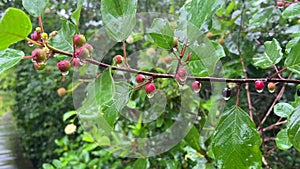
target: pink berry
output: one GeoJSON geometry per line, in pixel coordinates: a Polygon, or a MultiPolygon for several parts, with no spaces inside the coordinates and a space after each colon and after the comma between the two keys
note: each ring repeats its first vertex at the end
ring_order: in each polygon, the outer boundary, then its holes
{"type": "Polygon", "coordinates": [[[136,77],[136,79],[137,83],[141,83],[145,80],[145,76],[141,74],[138,74],[136,77]]]}
{"type": "Polygon", "coordinates": [[[277,2],[277,7],[281,7],[285,4],[281,1],[277,2]]]}
{"type": "Polygon", "coordinates": [[[79,58],[74,58],[73,57],[72,62],[73,67],[78,68],[82,65],[81,64],[80,62],[81,62],[79,58]]]}
{"type": "Polygon", "coordinates": [[[116,55],[114,58],[114,59],[117,65],[118,64],[119,64],[123,62],[123,57],[120,55],[116,55]]]}
{"type": "Polygon", "coordinates": [[[179,68],[177,72],[176,76],[178,76],[178,79],[181,81],[185,81],[187,78],[187,73],[186,69],[182,68],[179,68]]]}
{"type": "Polygon", "coordinates": [[[258,80],[258,81],[255,82],[255,86],[256,90],[263,90],[265,85],[263,81],[258,80]]]}
{"type": "Polygon", "coordinates": [[[62,72],[68,72],[71,67],[71,65],[70,61],[66,60],[63,60],[57,63],[57,65],[58,69],[62,72]]]}
{"type": "Polygon", "coordinates": [[[147,94],[154,92],[156,89],[155,85],[152,83],[150,83],[146,85],[145,88],[147,94]]]}
{"type": "Polygon", "coordinates": [[[83,46],[81,47],[77,49],[76,49],[75,53],[75,57],[77,57],[81,59],[85,59],[90,56],[89,50],[83,46]]]}
{"type": "Polygon", "coordinates": [[[192,87],[195,92],[199,92],[201,88],[201,83],[199,81],[195,81],[192,83],[192,87]]]}
{"type": "Polygon", "coordinates": [[[82,46],[86,43],[86,39],[84,35],[80,34],[76,34],[74,37],[74,43],[77,47],[81,47],[82,46]]]}
{"type": "Polygon", "coordinates": [[[41,38],[40,32],[39,34],[37,31],[34,31],[31,35],[31,39],[35,41],[39,41],[41,38]]]}
{"type": "Polygon", "coordinates": [[[46,59],[46,50],[43,50],[39,48],[37,48],[33,50],[31,55],[33,60],[36,62],[40,63],[45,61],[46,59]]]}

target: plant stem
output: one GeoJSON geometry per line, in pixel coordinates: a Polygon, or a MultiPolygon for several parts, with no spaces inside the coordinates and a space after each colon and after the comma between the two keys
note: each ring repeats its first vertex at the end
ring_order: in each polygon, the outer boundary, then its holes
{"type": "Polygon", "coordinates": [[[38,16],[38,19],[39,25],[41,29],[41,33],[45,33],[44,32],[43,24],[41,16],[38,16]]]}
{"type": "Polygon", "coordinates": [[[276,123],[271,125],[267,127],[262,129],[263,132],[274,129],[274,128],[278,126],[286,123],[288,121],[286,120],[277,122],[276,123]]]}
{"type": "Polygon", "coordinates": [[[128,61],[127,58],[126,47],[126,43],[127,42],[123,41],[123,55],[125,63],[125,65],[128,69],[129,67],[128,61]]]}

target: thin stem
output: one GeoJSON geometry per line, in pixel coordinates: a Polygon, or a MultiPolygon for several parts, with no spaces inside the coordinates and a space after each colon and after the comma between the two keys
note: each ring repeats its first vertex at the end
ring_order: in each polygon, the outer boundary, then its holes
{"type": "Polygon", "coordinates": [[[39,25],[41,29],[41,32],[44,33],[43,23],[42,20],[41,16],[38,16],[39,25]]]}
{"type": "Polygon", "coordinates": [[[73,54],[62,50],[60,50],[56,48],[55,48],[47,43],[45,43],[46,46],[55,53],[57,53],[72,57],[73,57],[73,54]]]}
{"type": "Polygon", "coordinates": [[[23,59],[32,59],[34,57],[30,56],[24,56],[23,59]]]}
{"type": "Polygon", "coordinates": [[[283,77],[280,77],[280,74],[286,70],[288,69],[286,68],[284,68],[280,70],[279,71],[276,66],[276,68],[277,70],[276,71],[276,73],[269,77],[271,78],[268,79],[271,79],[277,76],[277,75],[281,78],[283,77]]]}
{"type": "MultiPolygon", "coordinates": [[[[187,79],[192,80],[204,81],[213,82],[224,82],[241,83],[239,84],[248,83],[254,83],[254,82],[259,80],[268,82],[272,82],[291,83],[300,84],[300,80],[284,79],[280,79],[276,78],[272,79],[260,78],[236,79],[228,78],[208,77],[202,77],[192,76],[188,76],[187,79]]],[[[170,74],[164,74],[149,72],[147,72],[131,68],[125,68],[113,66],[95,60],[91,58],[87,58],[86,61],[92,64],[100,66],[106,68],[111,67],[113,71],[114,70],[122,71],[131,73],[142,74],[147,76],[151,76],[154,78],[174,78],[174,75],[170,74]]]]}
{"type": "Polygon", "coordinates": [[[27,37],[24,39],[31,43],[38,46],[43,47],[45,46],[27,37]]]}
{"type": "MultiPolygon", "coordinates": [[[[279,93],[273,102],[271,106],[270,106],[268,111],[260,123],[258,127],[258,130],[261,130],[261,127],[264,123],[272,111],[275,105],[282,97],[285,91],[285,90],[287,83],[285,83],[282,87],[279,93]]],[[[292,73],[291,73],[288,78],[287,80],[291,78],[292,77],[292,73]]]]}
{"type": "MultiPolygon", "coordinates": [[[[276,74],[277,74],[279,78],[283,78],[280,73],[282,72],[279,72],[279,71],[276,65],[274,65],[274,70],[275,68],[276,74]]],[[[273,76],[273,75],[272,74],[272,76],[273,76]]]]}
{"type": "Polygon", "coordinates": [[[128,61],[127,58],[126,47],[126,43],[127,42],[123,41],[123,55],[125,63],[125,65],[128,69],[129,67],[128,61]]]}
{"type": "Polygon", "coordinates": [[[237,108],[239,103],[240,97],[241,85],[239,82],[238,86],[238,90],[236,102],[236,108],[237,108]]]}
{"type": "Polygon", "coordinates": [[[283,124],[287,123],[287,120],[282,121],[276,122],[276,123],[271,125],[267,127],[262,129],[263,132],[274,129],[276,127],[283,124]]]}
{"type": "MultiPolygon", "coordinates": [[[[239,33],[237,34],[239,34],[238,38],[239,36],[237,47],[238,47],[238,51],[240,58],[245,79],[248,79],[248,76],[246,68],[245,63],[241,50],[240,44],[241,38],[241,34],[243,27],[244,13],[245,5],[244,0],[243,0],[242,5],[241,17],[239,33]]],[[[251,99],[251,96],[249,88],[249,83],[246,83],[245,90],[246,88],[247,98],[248,105],[249,111],[249,115],[251,119],[252,121],[253,119],[253,114],[252,110],[253,110],[251,99]]]]}

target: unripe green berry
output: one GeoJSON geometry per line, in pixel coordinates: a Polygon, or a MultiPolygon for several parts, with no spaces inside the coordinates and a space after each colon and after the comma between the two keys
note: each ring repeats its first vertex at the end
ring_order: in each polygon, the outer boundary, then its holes
{"type": "Polygon", "coordinates": [[[38,27],[34,30],[38,33],[41,33],[41,29],[42,28],[38,27]]]}
{"type": "Polygon", "coordinates": [[[45,62],[46,58],[46,50],[38,48],[37,48],[32,51],[32,55],[31,55],[33,60],[38,63],[45,62]]]}
{"type": "Polygon", "coordinates": [[[75,56],[81,59],[85,59],[89,57],[90,55],[90,53],[88,49],[83,46],[79,48],[78,48],[75,53],[75,56]]]}
{"type": "Polygon", "coordinates": [[[81,47],[82,46],[86,43],[86,39],[84,35],[80,34],[76,34],[74,37],[74,43],[77,47],[81,47]]]}
{"type": "Polygon", "coordinates": [[[44,33],[41,34],[42,39],[44,40],[48,40],[48,34],[44,32],[44,33]]]}

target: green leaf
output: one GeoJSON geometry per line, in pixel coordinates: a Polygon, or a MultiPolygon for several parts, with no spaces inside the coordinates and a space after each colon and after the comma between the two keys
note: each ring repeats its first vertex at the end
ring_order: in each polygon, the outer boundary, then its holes
{"type": "Polygon", "coordinates": [[[274,112],[277,116],[285,118],[289,117],[290,114],[294,111],[294,107],[291,105],[287,103],[280,103],[276,104],[274,108],[274,112]]]}
{"type": "Polygon", "coordinates": [[[45,163],[42,165],[43,169],[55,169],[52,165],[48,163],[45,163]]]}
{"type": "Polygon", "coordinates": [[[85,0],[77,0],[77,7],[76,9],[72,14],[71,18],[72,20],[75,24],[75,25],[79,25],[79,21],[82,8],[84,1],[85,0]]]}
{"type": "Polygon", "coordinates": [[[19,63],[22,59],[24,55],[25,54],[21,51],[9,48],[2,51],[0,51],[0,74],[6,70],[9,69],[19,63]]]}
{"type": "Polygon", "coordinates": [[[124,41],[131,34],[133,29],[134,29],[136,22],[136,20],[137,0],[121,0],[123,1],[115,0],[102,0],[101,3],[101,8],[102,18],[106,31],[111,39],[117,41],[117,42],[124,41]]]}
{"type": "Polygon", "coordinates": [[[84,132],[82,138],[83,141],[89,142],[93,143],[94,141],[94,140],[91,134],[87,132],[84,132]]]}
{"type": "MultiPolygon", "coordinates": [[[[52,39],[50,43],[53,46],[58,49],[63,50],[68,52],[72,52],[73,50],[73,37],[76,32],[76,26],[68,20],[63,19],[61,20],[62,24],[62,28],[58,31],[58,35],[53,38],[52,39]]],[[[61,55],[55,55],[56,57],[60,57],[64,58],[67,56],[61,55]]]]}
{"type": "Polygon", "coordinates": [[[295,73],[300,74],[300,51],[299,53],[300,47],[300,41],[298,41],[297,44],[296,44],[291,48],[290,52],[287,57],[284,64],[285,64],[286,67],[291,71],[295,73]]]}
{"type": "Polygon", "coordinates": [[[95,86],[95,97],[97,102],[101,107],[111,100],[113,98],[115,91],[115,86],[113,78],[111,72],[111,68],[107,68],[104,72],[101,73],[100,77],[96,79],[95,86]]]}
{"type": "Polygon", "coordinates": [[[150,29],[146,32],[149,33],[155,44],[156,44],[160,47],[168,50],[173,48],[174,46],[174,31],[170,28],[169,23],[167,20],[159,18],[155,18],[153,22],[150,29]]]}
{"type": "Polygon", "coordinates": [[[0,45],[0,50],[6,49],[7,48],[14,43],[23,40],[28,36],[32,29],[32,25],[30,19],[22,10],[14,8],[8,8],[5,12],[3,16],[0,21],[0,40],[1,38],[0,45]]]}
{"type": "Polygon", "coordinates": [[[285,18],[296,18],[300,17],[300,4],[298,3],[294,3],[291,5],[283,11],[282,16],[285,18]]]}
{"type": "Polygon", "coordinates": [[[287,132],[287,129],[282,129],[282,130],[278,132],[275,140],[277,147],[281,150],[287,150],[291,148],[292,146],[291,142],[289,140],[287,132]]]}
{"type": "Polygon", "coordinates": [[[297,150],[300,151],[300,141],[299,143],[300,137],[300,107],[299,105],[290,117],[288,121],[288,125],[287,129],[288,135],[290,141],[297,150]]]}
{"type": "Polygon", "coordinates": [[[212,150],[214,154],[218,164],[220,164],[220,168],[225,169],[230,169],[237,168],[241,169],[256,168],[261,168],[262,162],[262,155],[260,150],[261,140],[260,136],[256,129],[254,124],[249,117],[247,113],[240,108],[233,107],[233,108],[224,113],[219,122],[215,131],[212,144],[212,150]]]}
{"type": "Polygon", "coordinates": [[[201,149],[200,144],[200,134],[196,127],[194,125],[190,130],[188,134],[186,135],[185,140],[191,147],[198,151],[202,150],[201,149]]]}
{"type": "Polygon", "coordinates": [[[280,62],[282,58],[283,54],[282,52],[282,48],[281,48],[279,43],[275,38],[271,41],[269,41],[265,42],[264,47],[265,45],[265,51],[260,57],[254,58],[253,57],[254,65],[259,67],[262,68],[268,68],[280,62]]]}
{"type": "Polygon", "coordinates": [[[260,26],[268,21],[272,15],[274,8],[273,6],[269,6],[271,7],[263,8],[262,8],[253,15],[249,22],[249,25],[252,26],[260,26]]]}
{"type": "Polygon", "coordinates": [[[71,117],[77,114],[77,112],[75,111],[68,111],[70,112],[66,112],[63,116],[63,121],[65,121],[69,119],[71,117]]]}
{"type": "Polygon", "coordinates": [[[128,104],[129,100],[130,93],[129,89],[130,89],[128,84],[124,82],[119,82],[115,83],[115,90],[114,95],[112,100],[102,106],[102,110],[104,113],[104,117],[108,124],[110,124],[110,126],[113,126],[114,124],[118,119],[120,115],[120,111],[128,104]]]}
{"type": "Polygon", "coordinates": [[[205,22],[205,21],[213,15],[215,11],[216,10],[223,5],[225,1],[221,0],[194,0],[184,6],[181,10],[180,18],[183,20],[185,20],[192,24],[199,29],[199,27],[200,29],[205,22]]]}
{"type": "Polygon", "coordinates": [[[43,14],[48,2],[48,0],[22,0],[22,3],[24,7],[29,13],[31,15],[35,17],[41,16],[43,14]]]}
{"type": "Polygon", "coordinates": [[[296,37],[294,38],[288,42],[285,48],[286,48],[285,51],[286,53],[290,53],[292,47],[293,47],[299,42],[300,38],[300,37],[296,37]]]}
{"type": "Polygon", "coordinates": [[[139,159],[138,159],[134,162],[133,167],[133,169],[147,169],[148,167],[148,162],[146,158],[141,158],[139,159]]]}
{"type": "Polygon", "coordinates": [[[61,163],[62,162],[56,159],[55,158],[52,162],[55,167],[58,168],[62,168],[63,166],[63,164],[61,163]]]}

